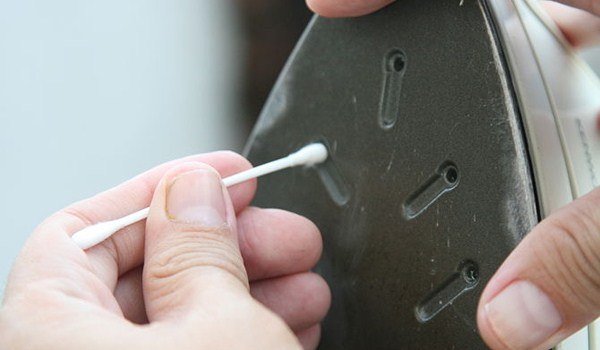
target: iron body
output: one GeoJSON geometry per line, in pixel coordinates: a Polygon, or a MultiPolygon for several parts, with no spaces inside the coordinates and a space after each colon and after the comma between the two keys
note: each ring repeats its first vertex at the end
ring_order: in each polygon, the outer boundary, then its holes
{"type": "MultiPolygon", "coordinates": [[[[488,1],[402,0],[370,16],[348,19],[313,18],[277,82],[248,143],[246,154],[255,165],[273,159],[313,141],[325,142],[331,152],[328,162],[316,168],[295,169],[261,178],[255,205],[284,208],[306,216],[318,224],[324,239],[324,254],[316,270],[326,278],[332,290],[332,307],[323,325],[321,349],[471,349],[486,348],[477,331],[475,313],[481,291],[503,260],[533,226],[555,208],[592,189],[600,152],[598,136],[587,130],[590,116],[600,109],[594,98],[576,104],[548,86],[549,74],[543,65],[531,40],[530,31],[545,25],[524,1],[488,1]],[[586,107],[586,113],[573,116],[557,107],[557,95],[564,105],[586,107]]],[[[556,50],[565,47],[550,29],[545,29],[555,43],[545,44],[556,50]]],[[[598,86],[587,74],[568,73],[577,80],[590,79],[590,88],[598,86]]],[[[568,50],[562,53],[568,62],[568,50]]]]}

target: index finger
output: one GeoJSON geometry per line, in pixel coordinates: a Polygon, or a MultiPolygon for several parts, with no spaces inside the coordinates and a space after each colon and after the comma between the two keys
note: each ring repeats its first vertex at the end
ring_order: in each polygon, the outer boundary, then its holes
{"type": "Polygon", "coordinates": [[[600,15],[600,0],[561,0],[560,2],[564,3],[568,5],[582,9],[587,11],[596,15],[600,15]]]}
{"type": "MultiPolygon", "coordinates": [[[[570,44],[577,48],[579,48],[596,45],[600,42],[600,17],[596,16],[600,14],[600,1],[592,1],[586,2],[587,6],[583,6],[580,8],[587,8],[587,10],[569,6],[553,1],[545,1],[541,3],[546,11],[554,21],[570,44]],[[593,14],[594,6],[594,2],[596,5],[595,14],[593,14]]],[[[566,3],[578,3],[575,1],[563,1],[566,3]]]]}

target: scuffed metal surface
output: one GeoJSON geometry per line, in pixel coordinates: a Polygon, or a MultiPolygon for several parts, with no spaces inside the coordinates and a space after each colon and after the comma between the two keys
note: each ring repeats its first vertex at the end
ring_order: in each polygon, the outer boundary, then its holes
{"type": "Polygon", "coordinates": [[[478,298],[485,284],[502,261],[538,219],[527,153],[510,84],[487,17],[478,2],[466,0],[459,7],[455,2],[405,0],[370,16],[352,19],[316,19],[303,38],[275,87],[248,144],[247,153],[252,162],[259,163],[276,158],[312,141],[324,141],[330,149],[330,159],[349,193],[348,200],[336,200],[323,177],[328,168],[290,170],[260,179],[256,205],[284,208],[305,215],[318,225],[323,235],[324,254],[316,270],[326,278],[332,290],[333,305],[323,327],[322,349],[389,349],[486,348],[477,333],[475,315],[478,298]],[[382,127],[379,118],[383,81],[382,62],[392,49],[402,49],[408,63],[398,94],[397,108],[400,114],[392,127],[382,127]],[[424,322],[415,318],[415,308],[461,268],[466,260],[478,265],[478,283],[469,289],[448,297],[448,306],[424,322]],[[403,215],[403,205],[432,175],[439,165],[453,163],[460,173],[459,185],[434,200],[416,218],[408,219],[403,215]]]}

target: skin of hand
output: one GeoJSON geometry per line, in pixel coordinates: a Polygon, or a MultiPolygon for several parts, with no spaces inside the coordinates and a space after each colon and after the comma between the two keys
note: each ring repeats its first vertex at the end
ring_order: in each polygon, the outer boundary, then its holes
{"type": "Polygon", "coordinates": [[[549,14],[561,30],[567,40],[576,48],[583,48],[600,44],[600,8],[600,1],[590,1],[586,2],[580,1],[569,1],[573,4],[585,5],[583,8],[587,9],[591,12],[577,8],[569,6],[553,1],[544,1],[542,4],[547,13],[549,14]]]}
{"type": "Polygon", "coordinates": [[[220,179],[252,167],[243,157],[230,152],[216,152],[187,158],[157,167],[115,188],[62,210],[44,221],[30,237],[11,271],[0,313],[0,349],[289,349],[316,349],[320,335],[319,323],[330,307],[330,291],[321,277],[309,271],[318,260],[323,246],[319,231],[309,220],[290,212],[248,207],[256,188],[256,181],[250,181],[225,189],[220,179]],[[122,216],[149,205],[150,213],[147,221],[129,226],[98,246],[82,251],[70,238],[71,234],[90,224],[122,216]]]}
{"type": "MultiPolygon", "coordinates": [[[[510,255],[489,282],[480,299],[477,317],[480,334],[492,349],[548,349],[600,316],[600,187],[551,215],[534,228],[510,255]]],[[[570,42],[579,48],[600,41],[600,0],[564,0],[566,4],[578,7],[582,10],[551,2],[543,4],[570,42]]],[[[319,14],[330,17],[357,16],[374,11],[392,2],[388,0],[306,0],[309,7],[319,14]]]]}

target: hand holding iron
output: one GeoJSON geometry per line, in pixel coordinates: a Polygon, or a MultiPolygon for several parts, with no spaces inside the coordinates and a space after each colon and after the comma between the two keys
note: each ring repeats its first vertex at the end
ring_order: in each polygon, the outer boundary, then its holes
{"type": "MultiPolygon", "coordinates": [[[[600,189],[596,189],[546,218],[530,232],[499,269],[489,282],[481,297],[477,317],[480,333],[489,346],[495,349],[548,349],[600,316],[600,189]]],[[[577,48],[600,42],[600,0],[583,1],[569,0],[564,2],[580,9],[548,1],[544,5],[569,42],[577,48]]],[[[369,13],[390,4],[392,0],[351,1],[343,0],[307,0],[308,6],[321,15],[333,17],[356,16],[369,13]]]]}
{"type": "MultiPolygon", "coordinates": [[[[552,17],[570,43],[576,47],[581,47],[588,46],[600,43],[600,1],[596,0],[562,0],[569,7],[554,1],[543,1],[542,5],[552,17]]],[[[401,0],[372,0],[368,1],[354,0],[306,0],[309,7],[318,14],[328,17],[342,17],[359,16],[373,12],[395,1],[403,1],[401,0]]]]}

